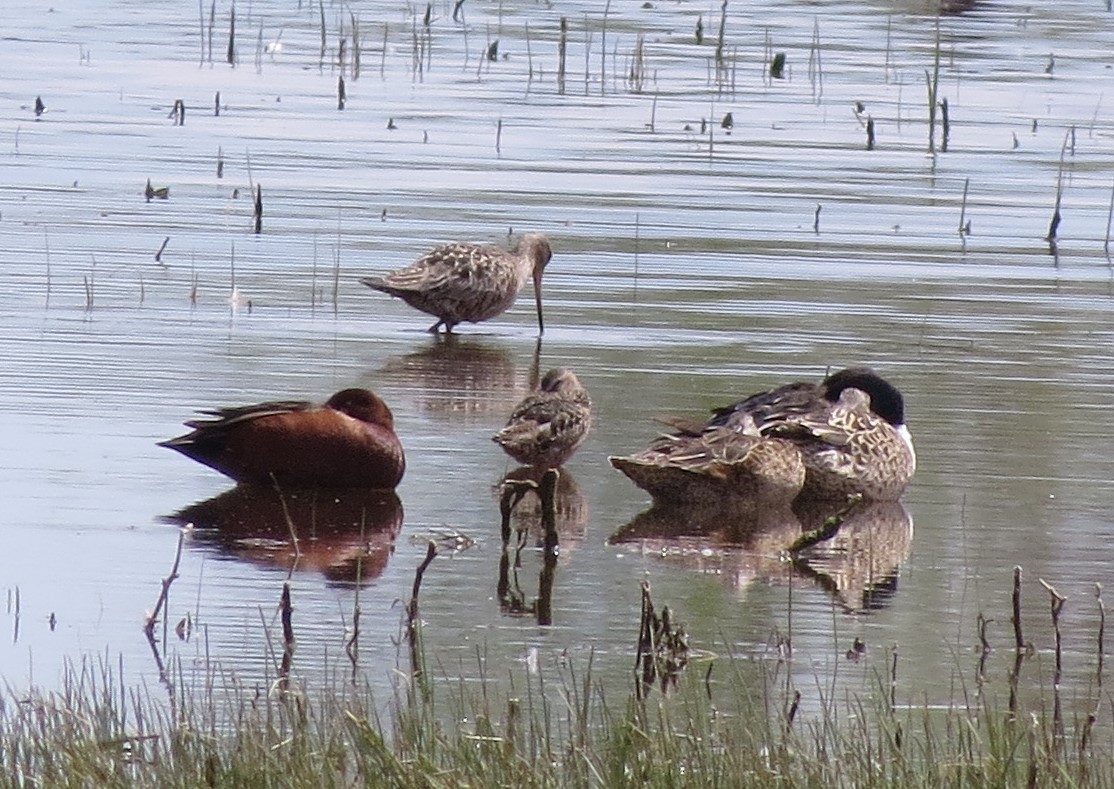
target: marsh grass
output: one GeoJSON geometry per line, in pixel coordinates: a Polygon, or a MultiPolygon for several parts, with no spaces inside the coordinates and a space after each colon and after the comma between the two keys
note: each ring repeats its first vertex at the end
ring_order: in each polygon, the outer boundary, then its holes
{"type": "MultiPolygon", "coordinates": [[[[692,665],[671,694],[636,694],[633,674],[629,693],[602,682],[592,654],[535,669],[508,666],[505,676],[493,677],[484,655],[478,652],[478,680],[463,679],[471,671],[439,669],[435,680],[422,654],[423,672],[402,671],[392,700],[380,707],[366,685],[339,679],[346,671],[325,672],[336,679],[327,687],[311,692],[299,681],[252,684],[216,667],[187,669],[176,661],[160,685],[128,685],[122,665],[102,656],[68,667],[59,691],[18,693],[9,688],[0,703],[0,786],[258,786],[271,785],[440,787],[459,786],[897,786],[1110,786],[1114,781],[1110,726],[1095,729],[1092,715],[1055,721],[1053,695],[1063,689],[1048,687],[1016,711],[1001,707],[981,683],[976,693],[960,681],[951,701],[900,704],[892,689],[898,663],[896,650],[883,656],[862,694],[823,699],[816,712],[799,711],[800,696],[783,661],[721,657],[692,665]]],[[[1109,699],[1093,708],[1105,716],[1109,699]]]]}

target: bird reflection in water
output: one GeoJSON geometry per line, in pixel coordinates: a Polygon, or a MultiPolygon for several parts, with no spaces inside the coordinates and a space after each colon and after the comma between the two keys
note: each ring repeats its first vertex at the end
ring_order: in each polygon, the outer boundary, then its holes
{"type": "Polygon", "coordinates": [[[224,556],[280,569],[320,572],[330,583],[340,585],[365,584],[381,575],[392,553],[403,519],[402,505],[394,491],[377,489],[303,489],[277,490],[271,486],[242,484],[215,497],[191,505],[163,519],[179,525],[194,524],[190,539],[194,543],[214,549],[224,556]]]}
{"type": "Polygon", "coordinates": [[[655,555],[701,572],[719,575],[740,592],[754,582],[787,583],[794,577],[808,579],[829,593],[848,612],[864,612],[885,606],[897,588],[898,571],[911,549],[913,526],[911,516],[900,502],[858,502],[849,504],[818,502],[796,506],[741,508],[731,511],[657,505],[637,516],[608,539],[610,545],[637,545],[644,554],[655,555]],[[806,548],[791,551],[804,536],[824,527],[826,519],[843,517],[834,533],[806,548]]]}
{"type": "Polygon", "coordinates": [[[552,625],[552,595],[558,554],[559,538],[556,517],[556,496],[563,474],[554,469],[544,471],[537,483],[527,475],[522,478],[507,478],[502,486],[500,499],[502,547],[499,563],[496,592],[502,612],[514,616],[535,616],[539,625],[552,625]],[[542,535],[541,544],[543,565],[539,575],[538,596],[530,602],[519,581],[519,572],[522,568],[522,554],[527,542],[528,528],[512,529],[512,514],[525,498],[537,498],[542,535]],[[512,544],[512,530],[516,538],[512,544]]]}
{"type": "MultiPolygon", "coordinates": [[[[586,534],[589,510],[587,503],[573,475],[563,467],[559,473],[553,493],[555,527],[562,549],[560,553],[567,559],[573,549],[582,542],[586,534]]],[[[539,495],[527,495],[519,501],[510,514],[510,525],[523,541],[531,539],[535,547],[543,547],[545,532],[543,520],[543,505],[539,495]]],[[[501,497],[508,484],[525,481],[540,486],[546,469],[523,466],[509,471],[494,488],[495,496],[501,497]]]]}
{"type": "Polygon", "coordinates": [[[504,415],[528,392],[538,388],[541,339],[536,343],[526,381],[520,381],[515,363],[507,349],[486,344],[478,340],[454,335],[436,335],[428,346],[419,351],[390,359],[376,377],[385,377],[412,391],[414,404],[421,412],[442,418],[487,420],[491,414],[504,415]]]}

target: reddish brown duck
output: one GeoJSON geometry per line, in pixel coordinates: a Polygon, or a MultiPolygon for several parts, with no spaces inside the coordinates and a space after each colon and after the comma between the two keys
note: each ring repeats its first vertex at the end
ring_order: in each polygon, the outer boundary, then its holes
{"type": "Polygon", "coordinates": [[[302,401],[271,402],[202,412],[213,418],[185,422],[192,432],[161,443],[238,481],[296,487],[339,487],[394,488],[402,478],[405,468],[404,451],[394,431],[392,412],[380,398],[366,389],[352,388],[336,393],[321,407],[302,401]]]}

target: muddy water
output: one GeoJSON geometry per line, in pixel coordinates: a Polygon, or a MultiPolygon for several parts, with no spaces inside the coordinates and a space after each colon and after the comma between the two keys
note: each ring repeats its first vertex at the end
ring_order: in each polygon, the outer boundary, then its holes
{"type": "MultiPolygon", "coordinates": [[[[292,580],[300,673],[313,682],[342,651],[355,604],[361,608],[359,672],[386,689],[403,602],[429,537],[451,535],[467,548],[434,561],[421,594],[426,641],[450,673],[475,674],[478,654],[499,667],[596,651],[596,668],[621,683],[635,644],[641,580],[678,613],[699,646],[776,659],[778,639],[792,638],[794,676],[806,694],[824,676],[863,686],[894,644],[907,697],[947,698],[954,676],[972,672],[978,613],[990,618],[989,639],[1006,652],[1012,567],[1023,566],[1027,634],[1043,651],[1051,647],[1042,577],[1069,598],[1064,614],[1068,674],[1081,683],[1094,668],[1095,584],[1110,582],[1114,268],[1104,250],[1111,190],[1110,19],[1094,2],[1028,6],[985,2],[936,22],[921,3],[784,3],[773,14],[728,8],[723,72],[713,65],[719,4],[612,8],[605,24],[597,4],[475,6],[456,24],[446,3],[428,29],[400,3],[360,7],[361,75],[336,65],[339,29],[352,33],[349,12],[327,7],[328,50],[321,64],[319,11],[259,2],[238,9],[237,66],[224,63],[230,7],[217,7],[210,59],[207,18],[139,3],[101,3],[94,9],[13,7],[1,42],[0,193],[0,475],[8,504],[0,515],[0,583],[7,596],[0,673],[12,685],[56,682],[62,661],[121,654],[132,677],[156,672],[140,626],[173,562],[179,532],[164,520],[228,492],[227,479],[155,446],[197,408],[293,397],[319,399],[345,386],[371,386],[392,405],[409,458],[408,475],[370,534],[315,532],[317,502],[305,503],[312,548],[296,566],[281,533],[188,536],[170,601],[170,623],[191,619],[188,639],[169,634],[168,656],[231,667],[255,682],[270,676],[281,582],[292,580]],[[772,527],[741,554],[723,526],[668,542],[637,517],[649,502],[604,460],[649,442],[659,413],[693,416],[755,390],[851,363],[871,363],[905,391],[920,467],[900,509],[877,513],[804,573],[778,558],[779,532],[772,527]],[[511,466],[488,439],[539,372],[558,364],[574,368],[592,392],[597,427],[566,471],[562,548],[552,587],[552,626],[506,612],[494,487],[511,466]],[[528,298],[503,317],[440,343],[423,332],[430,320],[358,284],[357,277],[404,265],[437,241],[499,241],[526,229],[548,233],[557,252],[546,276],[547,331],[539,349],[528,298]],[[929,153],[925,79],[939,53],[938,96],[948,98],[949,136],[929,153]],[[565,92],[556,86],[558,23],[570,19],[565,92]],[[251,188],[264,191],[263,234],[251,233],[251,188]],[[765,50],[787,53],[786,79],[767,77],[765,50]],[[869,660],[847,665],[843,655],[857,636],[869,660]],[[1045,240],[1061,185],[1057,244],[1045,240]],[[167,118],[176,98],[188,107],[183,127],[167,118]],[[336,85],[343,72],[348,105],[337,111],[336,85]],[[170,198],[144,200],[147,179],[170,198]],[[480,58],[496,37],[500,59],[480,58]]],[[[527,605],[537,596],[541,561],[529,550],[515,579],[527,605]]]]}

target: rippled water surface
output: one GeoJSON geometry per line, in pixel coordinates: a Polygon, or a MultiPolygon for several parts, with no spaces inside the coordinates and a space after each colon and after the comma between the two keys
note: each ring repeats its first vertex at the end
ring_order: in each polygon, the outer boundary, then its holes
{"type": "MultiPolygon", "coordinates": [[[[351,4],[360,38],[360,74],[354,74],[350,6],[326,5],[327,48],[322,58],[320,9],[266,1],[237,5],[236,66],[225,63],[231,4],[217,2],[215,14],[151,3],[10,4],[0,49],[0,433],[2,626],[0,674],[11,686],[56,682],[64,660],[121,655],[132,677],[157,671],[141,627],[173,562],[179,531],[165,520],[191,507],[247,506],[272,525],[259,534],[190,534],[170,596],[170,624],[190,616],[190,637],[169,636],[169,655],[218,663],[260,682],[271,673],[281,583],[292,578],[299,673],[312,681],[343,649],[356,604],[361,612],[359,667],[376,687],[388,688],[402,609],[429,536],[457,534],[467,549],[434,560],[420,595],[427,646],[450,675],[476,673],[478,654],[497,667],[595,652],[598,671],[620,683],[634,658],[641,580],[684,621],[696,646],[774,659],[779,638],[792,638],[795,681],[808,694],[836,670],[854,687],[896,644],[905,698],[945,698],[976,661],[976,615],[988,617],[990,642],[1007,653],[1013,566],[1023,566],[1026,634],[1042,652],[1052,648],[1043,578],[1065,595],[1066,671],[1080,681],[1095,670],[1096,584],[1112,580],[1114,267],[1106,253],[1112,185],[1111,17],[1098,2],[984,3],[938,20],[918,2],[728,4],[722,71],[714,61],[721,3],[610,3],[504,2],[465,4],[463,23],[441,2],[423,26],[424,7],[382,2],[351,4]],[[690,416],[786,380],[821,378],[828,367],[871,363],[904,390],[920,466],[902,506],[876,513],[804,571],[779,558],[786,536],[771,527],[743,553],[723,549],[728,526],[668,541],[640,514],[649,501],[604,460],[646,445],[660,413],[690,416]],[[316,502],[297,502],[308,554],[293,568],[282,516],[264,502],[210,501],[232,487],[222,476],[158,447],[195,409],[281,398],[321,399],[347,386],[371,386],[391,404],[410,464],[396,503],[374,505],[379,518],[364,534],[315,532],[316,502]],[[561,557],[553,578],[551,626],[500,606],[498,482],[512,466],[489,439],[541,370],[569,365],[591,390],[596,426],[563,479],[561,557]],[[409,262],[438,241],[500,242],[526,229],[548,233],[556,253],[545,277],[546,332],[539,346],[528,297],[503,317],[439,342],[424,332],[430,320],[356,281],[409,262]],[[944,151],[941,114],[930,153],[925,79],[937,65],[950,125],[944,151]],[[560,17],[570,21],[564,93],[556,81],[560,17]],[[251,233],[253,186],[264,198],[263,233],[251,233]],[[768,77],[768,52],[787,53],[785,79],[768,77]],[[864,640],[870,660],[842,667],[854,638],[864,640]],[[167,117],[178,98],[187,106],[184,126],[167,117]],[[1061,222],[1047,241],[1059,186],[1061,222]],[[147,179],[170,197],[144,200],[147,179]],[[336,109],[342,73],[348,104],[336,109]],[[498,59],[481,57],[498,38],[498,59]]],[[[526,604],[537,596],[541,558],[529,549],[515,578],[526,604]]],[[[992,658],[991,681],[1005,683],[1005,665],[992,658]]]]}

